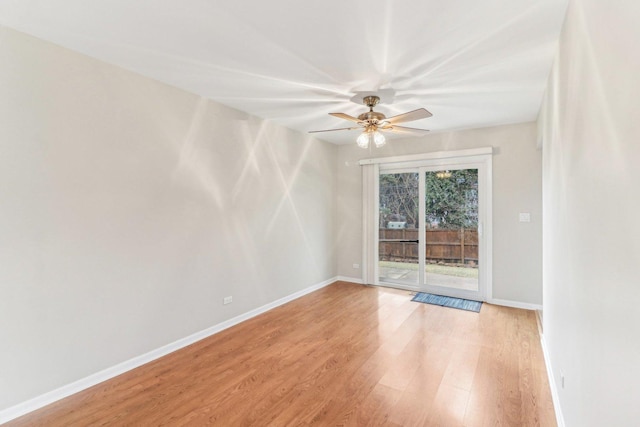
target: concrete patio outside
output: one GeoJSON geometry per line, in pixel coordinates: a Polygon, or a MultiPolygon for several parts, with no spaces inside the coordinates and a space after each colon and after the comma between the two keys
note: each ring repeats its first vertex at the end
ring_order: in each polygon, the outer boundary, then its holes
{"type": "MultiPolygon", "coordinates": [[[[415,286],[418,286],[418,268],[417,264],[396,263],[384,262],[379,267],[379,277],[381,281],[387,281],[415,286]]],[[[475,277],[465,277],[461,275],[435,273],[429,271],[429,266],[426,265],[426,284],[465,290],[478,291],[478,286],[477,269],[475,277]]],[[[461,267],[460,271],[469,269],[461,267]]]]}

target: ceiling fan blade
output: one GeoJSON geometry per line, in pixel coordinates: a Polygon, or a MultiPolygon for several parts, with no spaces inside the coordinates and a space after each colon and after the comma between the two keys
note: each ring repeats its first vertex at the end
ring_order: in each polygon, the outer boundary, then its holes
{"type": "Polygon", "coordinates": [[[384,120],[384,122],[391,124],[401,123],[406,122],[413,121],[430,117],[433,115],[429,111],[423,108],[421,108],[416,110],[391,117],[384,120]]]}
{"type": "Polygon", "coordinates": [[[381,130],[396,133],[410,135],[415,135],[417,136],[426,134],[430,130],[424,129],[413,128],[401,126],[389,126],[387,127],[380,127],[381,130]]]}
{"type": "Polygon", "coordinates": [[[354,122],[359,123],[363,122],[357,118],[344,113],[329,113],[329,115],[354,122]]]}
{"type": "Polygon", "coordinates": [[[357,127],[343,128],[334,129],[320,130],[310,131],[307,133],[312,133],[327,132],[336,131],[349,130],[362,129],[362,127],[358,126],[357,127]]]}

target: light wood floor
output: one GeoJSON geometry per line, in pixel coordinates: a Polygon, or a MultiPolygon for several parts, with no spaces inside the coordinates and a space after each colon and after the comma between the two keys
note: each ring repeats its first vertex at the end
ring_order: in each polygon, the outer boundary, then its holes
{"type": "Polygon", "coordinates": [[[166,425],[275,426],[294,425],[483,426],[556,426],[555,417],[542,355],[534,312],[484,304],[480,314],[413,302],[408,292],[338,282],[330,286],[252,319],[149,364],[65,399],[19,419],[8,425],[70,426],[75,425],[166,425]]]}

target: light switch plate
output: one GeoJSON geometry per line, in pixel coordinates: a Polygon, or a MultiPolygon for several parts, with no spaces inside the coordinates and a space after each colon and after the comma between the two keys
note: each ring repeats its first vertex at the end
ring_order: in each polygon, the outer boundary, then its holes
{"type": "Polygon", "coordinates": [[[530,213],[519,213],[519,221],[522,222],[531,222],[531,220],[530,213]]]}

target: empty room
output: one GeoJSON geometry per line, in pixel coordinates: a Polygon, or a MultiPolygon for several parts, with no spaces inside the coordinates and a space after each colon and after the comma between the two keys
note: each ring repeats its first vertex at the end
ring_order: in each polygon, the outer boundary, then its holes
{"type": "Polygon", "coordinates": [[[634,225],[640,211],[640,25],[640,3],[629,0],[455,0],[397,0],[301,2],[290,0],[222,2],[212,1],[0,0],[0,424],[10,426],[161,425],[278,426],[636,426],[640,419],[640,229],[634,225]]]}

